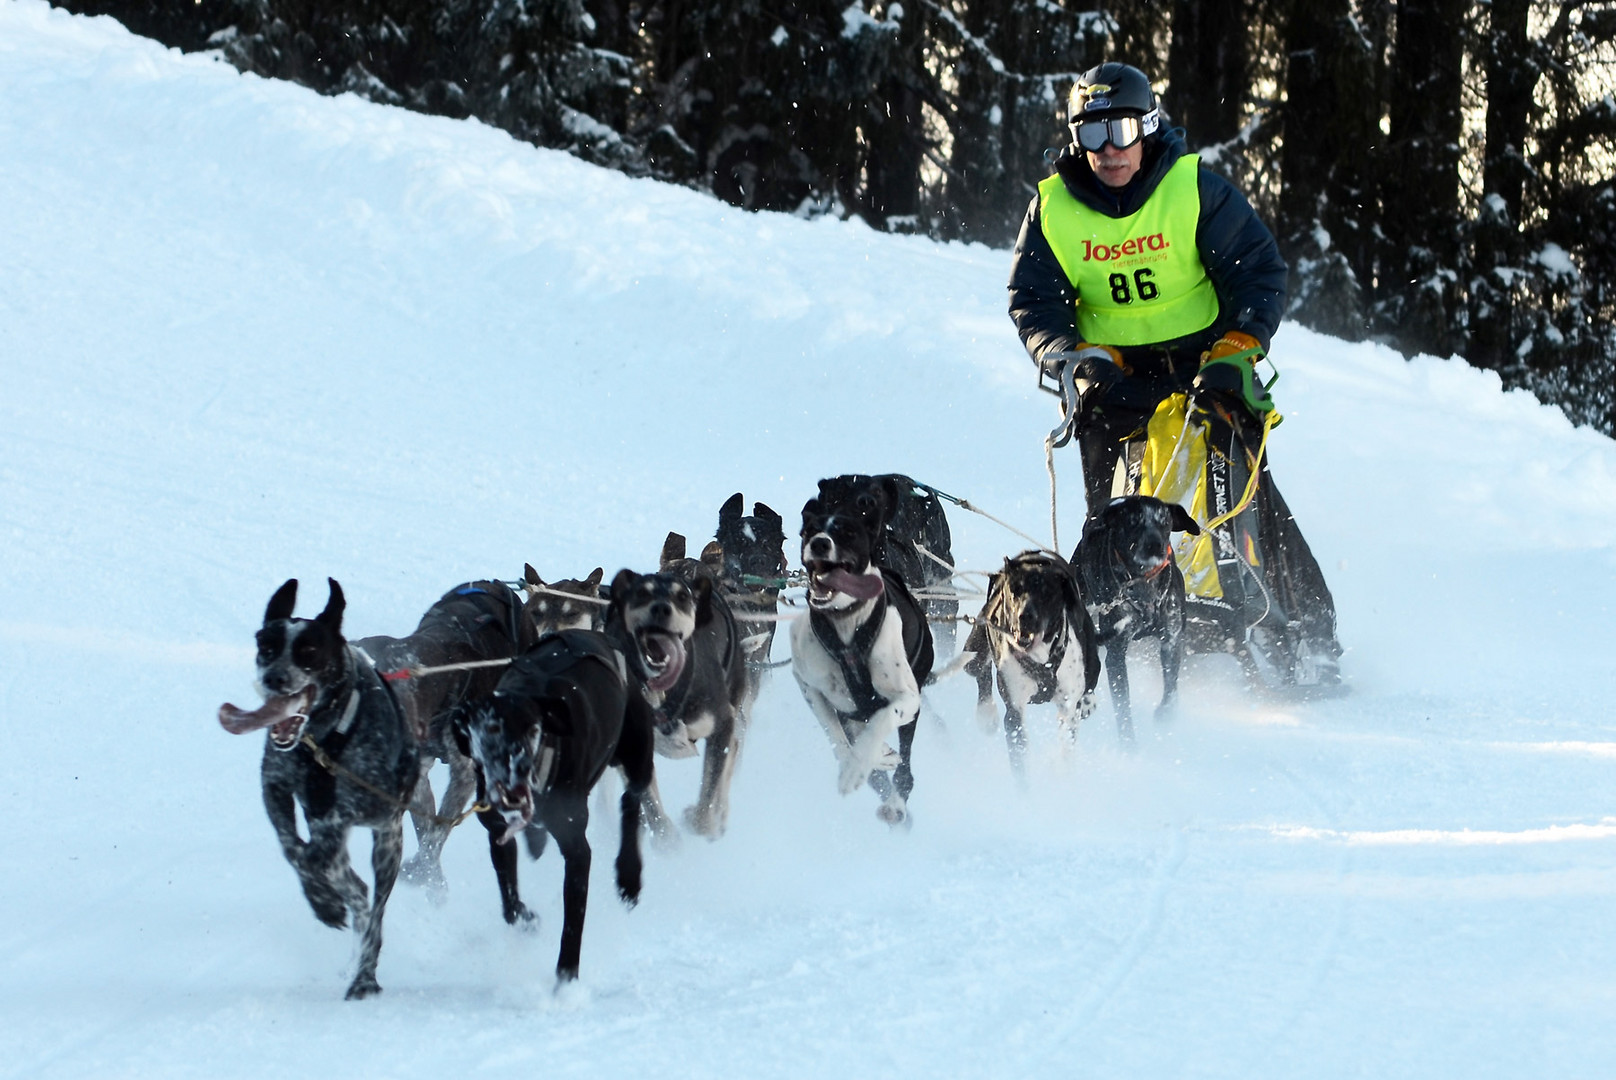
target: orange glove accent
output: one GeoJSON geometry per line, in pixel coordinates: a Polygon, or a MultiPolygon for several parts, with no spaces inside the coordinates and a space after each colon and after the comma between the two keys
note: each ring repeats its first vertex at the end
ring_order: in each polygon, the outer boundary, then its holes
{"type": "Polygon", "coordinates": [[[1252,353],[1247,359],[1253,364],[1264,355],[1262,346],[1252,335],[1236,330],[1231,330],[1224,333],[1201,358],[1203,363],[1232,356],[1241,353],[1252,353]]]}
{"type": "Polygon", "coordinates": [[[1090,358],[1099,359],[1098,354],[1102,353],[1122,371],[1127,372],[1127,366],[1120,351],[1112,346],[1082,342],[1078,344],[1073,351],[1082,354],[1086,353],[1090,358]]]}

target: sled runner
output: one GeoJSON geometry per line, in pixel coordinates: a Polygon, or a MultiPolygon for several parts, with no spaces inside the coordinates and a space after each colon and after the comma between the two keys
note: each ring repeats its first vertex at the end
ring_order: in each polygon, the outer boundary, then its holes
{"type": "Polygon", "coordinates": [[[1201,535],[1179,534],[1175,547],[1176,560],[1185,577],[1187,596],[1186,644],[1190,653],[1231,653],[1239,659],[1248,678],[1270,691],[1324,694],[1339,691],[1339,648],[1333,599],[1321,571],[1270,474],[1266,456],[1268,436],[1281,420],[1265,388],[1244,360],[1206,364],[1193,389],[1171,395],[1161,402],[1142,434],[1130,440],[1123,458],[1127,470],[1123,493],[1149,495],[1182,505],[1203,528],[1201,535]]]}

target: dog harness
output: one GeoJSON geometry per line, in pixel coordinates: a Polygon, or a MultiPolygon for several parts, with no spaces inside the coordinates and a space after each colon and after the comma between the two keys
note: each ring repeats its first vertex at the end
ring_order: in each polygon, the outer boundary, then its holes
{"type": "Polygon", "coordinates": [[[815,610],[809,613],[810,626],[819,644],[837,664],[856,709],[851,713],[838,712],[839,719],[866,722],[891,702],[876,691],[869,674],[868,658],[884,621],[887,608],[886,596],[884,592],[874,600],[869,617],[855,630],[851,641],[842,642],[829,617],[815,610]]]}
{"type": "MultiPolygon", "coordinates": [[[[1028,704],[1044,704],[1054,699],[1058,687],[1057,673],[1065,657],[1068,635],[1071,629],[1069,602],[1064,598],[1060,607],[1060,623],[1056,630],[1047,660],[1040,662],[1028,662],[1020,664],[1022,668],[1034,681],[1034,694],[1028,704]]],[[[1011,632],[999,624],[998,617],[1002,614],[1003,592],[998,595],[998,607],[991,613],[989,626],[1010,638],[1011,632]]],[[[1024,655],[1012,641],[1012,648],[1019,654],[1024,655]]],[[[1041,559],[1028,561],[1046,561],[1041,559]]]]}
{"type": "MultiPolygon", "coordinates": [[[[310,783],[306,815],[317,817],[323,815],[335,801],[335,783],[339,777],[391,804],[406,805],[410,789],[395,793],[377,787],[343,766],[340,759],[352,736],[354,722],[365,693],[384,695],[395,719],[405,731],[405,752],[413,756],[416,752],[414,741],[409,734],[404,712],[390,683],[377,672],[370,657],[360,648],[349,646],[347,650],[351,684],[341,714],[331,732],[322,742],[306,731],[300,740],[288,749],[308,755],[319,766],[326,778],[324,783],[310,783]]],[[[329,710],[334,706],[328,705],[321,713],[329,710]]]]}

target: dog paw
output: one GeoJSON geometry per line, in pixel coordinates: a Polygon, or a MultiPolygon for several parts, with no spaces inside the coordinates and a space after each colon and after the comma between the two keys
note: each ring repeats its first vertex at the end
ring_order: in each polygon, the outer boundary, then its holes
{"type": "Polygon", "coordinates": [[[975,713],[975,717],[979,727],[984,734],[991,735],[996,734],[999,728],[1000,720],[997,711],[990,701],[978,705],[975,713]]]}
{"type": "Polygon", "coordinates": [[[400,867],[399,879],[409,885],[422,888],[434,904],[441,905],[447,901],[448,886],[440,865],[437,861],[422,860],[418,855],[408,860],[400,867]]]}
{"type": "Polygon", "coordinates": [[[890,802],[885,802],[877,809],[877,816],[893,828],[908,831],[912,826],[912,817],[908,811],[906,805],[901,801],[894,800],[890,802]]]}
{"type": "Polygon", "coordinates": [[[332,895],[309,895],[308,900],[317,919],[326,925],[335,929],[346,929],[348,922],[348,909],[339,897],[332,895]]]}
{"type": "Polygon", "coordinates": [[[871,770],[868,764],[859,757],[850,754],[842,763],[839,772],[838,788],[841,795],[848,796],[865,785],[871,770]]]}
{"type": "Polygon", "coordinates": [[[380,994],[382,989],[373,975],[365,974],[356,977],[348,989],[345,996],[346,1000],[360,1000],[380,994]]]}
{"type": "Polygon", "coordinates": [[[616,878],[619,897],[625,904],[631,908],[637,905],[642,887],[642,866],[638,859],[628,859],[618,858],[616,865],[616,878]]]}
{"type": "Polygon", "coordinates": [[[524,903],[519,901],[507,907],[503,913],[506,922],[510,925],[524,931],[530,932],[537,931],[539,924],[538,916],[529,909],[524,903]]]}
{"type": "Polygon", "coordinates": [[[711,811],[705,809],[698,804],[684,809],[683,819],[686,830],[714,841],[723,835],[724,828],[711,811]]]}

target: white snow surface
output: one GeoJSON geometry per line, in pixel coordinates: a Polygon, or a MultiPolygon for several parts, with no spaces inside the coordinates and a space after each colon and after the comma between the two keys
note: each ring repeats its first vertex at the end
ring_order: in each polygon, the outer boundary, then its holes
{"type": "MultiPolygon", "coordinates": [[[[354,940],[314,921],[259,803],[259,739],[226,735],[214,718],[221,701],[253,706],[251,641],[270,593],[295,575],[314,614],[330,575],[346,589],[348,634],[405,633],[444,590],[466,579],[653,567],[668,529],[704,541],[734,490],[795,518],[821,476],[904,471],[1047,540],[1050,497],[1040,442],[1056,419],[1004,314],[1008,252],[879,234],[857,223],[743,213],[692,192],[601,170],[489,129],[262,80],[29,0],[0,0],[0,805],[0,1077],[1231,1077],[1606,1077],[1616,1059],[1616,725],[1607,702],[1616,672],[1616,444],[1465,364],[1282,329],[1273,470],[1335,590],[1350,695],[1298,706],[1254,699],[1225,658],[1191,659],[1179,718],[1122,752],[1106,697],[1070,754],[1059,750],[1052,715],[1034,714],[1028,788],[1013,782],[1001,737],[979,731],[967,678],[933,687],[915,745],[914,830],[890,833],[867,791],[840,798],[832,753],[786,671],[765,685],[735,785],[729,835],[648,850],[642,903],[626,911],[610,884],[616,809],[596,802],[594,888],[579,983],[555,992],[561,873],[556,853],[521,868],[536,933],[503,924],[482,830],[469,824],[448,842],[446,905],[401,884],[388,911],[378,999],[344,1003],[354,940]]],[[[950,509],[961,564],[985,572],[1028,544],[999,524],[950,509]]],[[[1082,497],[1074,454],[1059,455],[1063,545],[1076,541],[1082,497]]],[[[660,761],[661,786],[675,812],[694,796],[697,763],[660,761]]],[[[1147,714],[1160,679],[1137,653],[1134,689],[1147,714]]]]}

